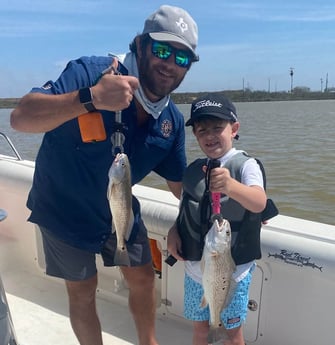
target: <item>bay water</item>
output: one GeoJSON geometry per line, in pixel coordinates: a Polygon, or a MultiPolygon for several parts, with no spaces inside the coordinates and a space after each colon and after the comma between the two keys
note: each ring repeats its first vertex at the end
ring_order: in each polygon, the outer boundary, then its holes
{"type": "MultiPolygon", "coordinates": [[[[267,195],[274,200],[281,214],[310,220],[335,225],[334,215],[335,203],[335,138],[334,134],[335,122],[335,100],[328,100],[314,101],[256,102],[235,102],[241,127],[239,133],[241,138],[234,142],[235,147],[246,151],[263,162],[266,171],[267,181],[267,195]]],[[[10,109],[0,109],[0,131],[8,135],[23,159],[34,160],[42,138],[42,134],[34,134],[20,133],[10,128],[9,121],[10,109]]],[[[186,126],[186,143],[188,162],[192,162],[196,158],[204,156],[199,147],[192,133],[192,129],[186,126]]],[[[151,173],[140,184],[167,190],[165,182],[157,174],[151,173]]],[[[0,139],[0,152],[6,154],[13,154],[4,141],[0,139]]],[[[186,120],[189,116],[190,105],[177,105],[184,115],[186,120]]]]}

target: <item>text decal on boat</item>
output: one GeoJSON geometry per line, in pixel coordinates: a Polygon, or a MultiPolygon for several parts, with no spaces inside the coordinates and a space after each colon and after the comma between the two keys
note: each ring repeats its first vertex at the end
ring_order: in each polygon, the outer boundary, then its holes
{"type": "Polygon", "coordinates": [[[311,257],[307,257],[303,256],[299,253],[295,252],[290,252],[286,250],[282,249],[281,251],[280,249],[280,253],[273,253],[275,254],[268,253],[268,257],[273,257],[276,259],[280,259],[284,261],[285,263],[294,265],[302,267],[302,266],[306,266],[319,269],[322,273],[322,266],[319,266],[312,262],[310,262],[311,257]]]}

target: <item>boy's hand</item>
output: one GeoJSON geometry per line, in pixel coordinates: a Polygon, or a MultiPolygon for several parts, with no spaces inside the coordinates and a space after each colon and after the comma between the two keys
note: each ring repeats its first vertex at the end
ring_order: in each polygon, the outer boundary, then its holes
{"type": "Polygon", "coordinates": [[[181,247],[181,240],[177,230],[176,224],[174,224],[170,229],[168,233],[167,242],[167,247],[169,254],[173,256],[176,260],[184,261],[184,260],[181,255],[182,254],[181,247]]]}
{"type": "Polygon", "coordinates": [[[211,192],[219,192],[223,194],[229,194],[231,186],[231,182],[236,181],[231,177],[230,172],[227,168],[221,167],[211,169],[210,182],[209,188],[211,192]]]}

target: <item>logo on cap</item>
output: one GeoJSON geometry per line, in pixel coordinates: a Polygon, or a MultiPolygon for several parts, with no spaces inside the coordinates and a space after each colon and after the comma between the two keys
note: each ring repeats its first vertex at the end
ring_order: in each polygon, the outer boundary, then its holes
{"type": "Polygon", "coordinates": [[[204,107],[217,107],[222,108],[222,103],[217,102],[209,100],[204,100],[197,102],[194,106],[193,113],[200,109],[204,107]]]}
{"type": "Polygon", "coordinates": [[[188,30],[188,24],[183,21],[185,20],[181,17],[180,16],[179,21],[176,22],[177,26],[181,29],[182,33],[183,33],[188,30]]]}

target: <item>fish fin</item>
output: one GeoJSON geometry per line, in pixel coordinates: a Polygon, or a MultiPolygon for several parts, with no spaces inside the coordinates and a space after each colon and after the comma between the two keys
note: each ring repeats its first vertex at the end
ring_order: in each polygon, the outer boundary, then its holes
{"type": "Polygon", "coordinates": [[[107,199],[110,200],[111,200],[112,194],[113,184],[112,180],[110,180],[108,185],[107,192],[107,199]]]}
{"type": "Polygon", "coordinates": [[[116,229],[114,221],[112,219],[112,228],[111,229],[112,233],[115,233],[116,231],[116,229]]]}
{"type": "Polygon", "coordinates": [[[236,288],[238,283],[232,278],[231,279],[231,280],[228,293],[224,304],[223,309],[227,308],[231,302],[234,296],[236,288]]]}
{"type": "Polygon", "coordinates": [[[207,300],[206,300],[205,296],[203,296],[201,302],[200,306],[201,308],[205,308],[208,304],[207,300]]]}
{"type": "Polygon", "coordinates": [[[209,332],[207,338],[207,340],[209,344],[213,344],[219,341],[226,340],[230,339],[229,338],[227,333],[227,329],[222,325],[221,327],[212,327],[210,326],[209,332]]]}
{"type": "Polygon", "coordinates": [[[205,259],[203,255],[200,261],[200,267],[202,274],[204,272],[205,264],[205,259]]]}
{"type": "Polygon", "coordinates": [[[130,260],[128,252],[126,248],[126,246],[123,250],[117,247],[115,252],[114,259],[114,264],[117,266],[130,266],[130,260]]]}
{"type": "Polygon", "coordinates": [[[128,241],[131,234],[134,223],[134,215],[132,209],[130,212],[130,216],[128,228],[126,233],[124,237],[126,241],[128,241]]]}

